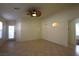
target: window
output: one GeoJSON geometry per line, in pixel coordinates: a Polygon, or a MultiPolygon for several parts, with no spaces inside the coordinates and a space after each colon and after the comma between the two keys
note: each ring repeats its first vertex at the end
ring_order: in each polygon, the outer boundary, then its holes
{"type": "Polygon", "coordinates": [[[79,23],[76,23],[76,36],[79,36],[79,23]]]}
{"type": "Polygon", "coordinates": [[[2,39],[2,29],[3,31],[2,27],[3,29],[3,24],[0,20],[0,39],[2,39]]]}
{"type": "Polygon", "coordinates": [[[14,32],[15,26],[9,26],[8,29],[9,30],[8,33],[8,37],[9,39],[13,39],[14,37],[14,32]]]}

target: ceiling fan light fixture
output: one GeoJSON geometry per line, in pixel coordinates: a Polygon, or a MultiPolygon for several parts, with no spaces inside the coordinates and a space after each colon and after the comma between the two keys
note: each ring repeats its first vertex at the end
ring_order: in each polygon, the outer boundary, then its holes
{"type": "Polygon", "coordinates": [[[32,17],[37,17],[41,16],[41,11],[37,9],[28,9],[28,14],[26,15],[30,15],[32,17]]]}
{"type": "Polygon", "coordinates": [[[33,18],[34,17],[38,16],[36,14],[32,14],[33,18]]]}
{"type": "Polygon", "coordinates": [[[35,11],[32,13],[33,18],[34,17],[38,16],[37,15],[35,11]]]}

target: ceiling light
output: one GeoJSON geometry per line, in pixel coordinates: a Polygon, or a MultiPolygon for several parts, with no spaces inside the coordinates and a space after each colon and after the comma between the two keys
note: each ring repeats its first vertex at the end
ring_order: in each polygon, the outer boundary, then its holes
{"type": "Polygon", "coordinates": [[[33,12],[32,15],[33,17],[37,16],[36,12],[33,12]]]}
{"type": "Polygon", "coordinates": [[[27,15],[29,15],[33,17],[37,17],[41,16],[41,12],[37,9],[29,9],[27,15]]]}
{"type": "Polygon", "coordinates": [[[33,17],[37,16],[35,15],[37,14],[32,14],[33,17]]]}

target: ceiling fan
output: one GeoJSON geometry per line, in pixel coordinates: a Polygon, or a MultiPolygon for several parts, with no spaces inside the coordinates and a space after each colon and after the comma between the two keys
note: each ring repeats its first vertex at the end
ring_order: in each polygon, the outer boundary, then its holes
{"type": "Polygon", "coordinates": [[[26,11],[28,12],[27,15],[29,15],[33,17],[37,17],[41,16],[41,11],[39,9],[35,8],[30,8],[26,11]]]}

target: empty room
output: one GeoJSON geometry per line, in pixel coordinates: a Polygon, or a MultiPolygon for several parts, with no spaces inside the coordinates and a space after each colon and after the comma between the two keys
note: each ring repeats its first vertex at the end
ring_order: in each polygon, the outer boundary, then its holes
{"type": "Polygon", "coordinates": [[[0,56],[79,56],[79,44],[76,43],[79,43],[79,39],[77,38],[76,37],[76,33],[79,34],[79,26],[77,25],[78,28],[76,28],[75,24],[79,22],[79,4],[77,3],[72,4],[74,3],[0,3],[0,56]],[[78,42],[76,42],[77,40],[78,42]]]}

